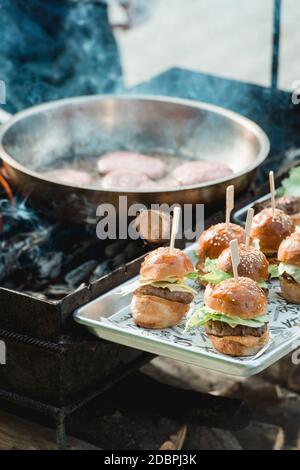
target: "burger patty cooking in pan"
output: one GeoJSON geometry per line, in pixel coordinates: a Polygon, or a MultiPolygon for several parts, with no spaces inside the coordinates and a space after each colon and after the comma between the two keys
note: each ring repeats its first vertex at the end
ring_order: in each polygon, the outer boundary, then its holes
{"type": "Polygon", "coordinates": [[[211,320],[206,323],[205,327],[206,333],[216,336],[222,337],[223,336],[250,336],[259,337],[265,332],[266,332],[268,327],[266,323],[262,326],[257,328],[248,327],[250,326],[237,325],[233,328],[228,324],[224,322],[218,321],[213,321],[211,320]]]}
{"type": "Polygon", "coordinates": [[[146,285],[141,287],[134,292],[135,295],[147,295],[159,297],[168,300],[185,304],[190,304],[193,300],[193,295],[188,292],[178,292],[180,291],[172,292],[166,288],[161,288],[150,285],[146,285]]]}

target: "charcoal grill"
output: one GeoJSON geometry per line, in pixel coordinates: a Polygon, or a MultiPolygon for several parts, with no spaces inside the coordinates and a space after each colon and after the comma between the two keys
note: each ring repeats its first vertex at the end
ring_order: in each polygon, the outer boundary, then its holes
{"type": "MultiPolygon", "coordinates": [[[[18,291],[14,285],[9,283],[0,288],[0,336],[7,344],[7,366],[0,366],[0,401],[46,414],[54,418],[57,425],[58,444],[61,449],[64,445],[64,423],[66,417],[123,378],[125,390],[131,380],[124,378],[144,363],[151,360],[152,356],[126,347],[94,339],[72,321],[72,311],[125,280],[137,274],[143,256],[137,256],[133,253],[131,262],[119,261],[120,267],[96,280],[72,291],[60,300],[51,301],[29,292],[18,291]]],[[[237,201],[237,208],[266,191],[267,171],[274,168],[278,174],[296,158],[300,156],[300,107],[292,105],[290,93],[277,89],[279,29],[279,12],[280,2],[276,1],[276,8],[274,12],[274,45],[272,87],[268,88],[174,68],[133,89],[132,93],[155,94],[180,97],[212,103],[235,111],[255,121],[265,130],[271,141],[271,153],[265,164],[260,167],[255,183],[244,197],[237,201]]],[[[247,414],[240,403],[233,404],[219,397],[211,397],[213,401],[199,395],[199,400],[193,404],[199,408],[197,419],[210,425],[226,426],[226,408],[231,415],[234,409],[240,425],[245,424],[247,414]],[[206,414],[206,422],[200,409],[211,408],[211,413],[206,414]],[[216,423],[216,408],[223,421],[216,423]]],[[[205,224],[215,223],[223,217],[219,207],[213,205],[205,224]]],[[[152,247],[144,247],[144,252],[152,247]]],[[[133,403],[126,403],[129,408],[133,403]]],[[[167,412],[172,415],[170,407],[167,412]]],[[[188,418],[186,414],[180,417],[188,418]]]]}

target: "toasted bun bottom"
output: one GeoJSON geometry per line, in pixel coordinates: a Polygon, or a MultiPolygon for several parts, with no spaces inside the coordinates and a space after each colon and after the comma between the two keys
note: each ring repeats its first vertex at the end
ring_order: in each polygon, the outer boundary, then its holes
{"type": "Polygon", "coordinates": [[[285,277],[281,276],[279,277],[282,294],[282,295],[287,301],[291,303],[300,304],[300,284],[295,281],[290,280],[285,277]]]}
{"type": "Polygon", "coordinates": [[[184,304],[167,300],[159,297],[146,295],[134,295],[131,304],[132,313],[135,324],[141,327],[154,329],[158,329],[170,327],[177,325],[188,311],[191,305],[187,304],[184,304]]]}
{"type": "Polygon", "coordinates": [[[269,331],[267,330],[259,337],[249,336],[226,336],[220,337],[212,335],[208,335],[215,349],[219,352],[227,355],[234,356],[247,356],[254,355],[264,347],[268,343],[269,335],[269,331]]]}

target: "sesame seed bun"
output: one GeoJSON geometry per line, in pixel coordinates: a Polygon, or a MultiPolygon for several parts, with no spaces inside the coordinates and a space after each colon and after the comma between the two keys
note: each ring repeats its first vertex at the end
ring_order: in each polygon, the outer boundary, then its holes
{"type": "Polygon", "coordinates": [[[140,272],[141,280],[158,280],[167,278],[171,276],[179,277],[179,278],[183,277],[188,273],[194,270],[193,264],[187,254],[180,250],[175,248],[171,251],[169,247],[160,247],[147,255],[141,266],[140,272]]]}
{"type": "Polygon", "coordinates": [[[210,227],[202,233],[199,239],[198,244],[198,251],[199,261],[205,261],[206,258],[215,259],[219,257],[223,250],[229,247],[231,241],[235,239],[240,243],[244,243],[245,239],[245,233],[243,228],[235,224],[230,223],[228,231],[225,223],[220,223],[210,227]]]}
{"type": "Polygon", "coordinates": [[[267,309],[267,298],[263,290],[259,287],[257,283],[251,279],[244,277],[239,277],[237,282],[234,278],[226,280],[217,285],[213,286],[209,284],[205,289],[204,298],[205,304],[212,309],[227,316],[239,317],[245,319],[251,319],[266,313],[267,309]]]}
{"type": "Polygon", "coordinates": [[[295,228],[294,222],[292,218],[279,209],[275,209],[274,216],[271,208],[266,208],[256,215],[254,216],[252,225],[251,234],[252,239],[259,238],[261,251],[266,254],[270,254],[277,253],[279,246],[283,240],[294,232],[295,228]]]}
{"type": "Polygon", "coordinates": [[[278,252],[278,260],[285,263],[300,266],[300,232],[295,232],[284,240],[282,242],[279,247],[278,252]]]}
{"type": "MultiPolygon", "coordinates": [[[[267,281],[269,277],[268,267],[269,265],[268,261],[265,255],[259,250],[251,246],[248,247],[243,244],[242,243],[239,247],[240,262],[238,266],[238,272],[239,276],[246,277],[250,278],[257,282],[267,281]]],[[[217,261],[217,265],[219,269],[223,271],[231,274],[233,273],[232,266],[232,262],[230,248],[227,248],[222,252],[217,261]]]]}

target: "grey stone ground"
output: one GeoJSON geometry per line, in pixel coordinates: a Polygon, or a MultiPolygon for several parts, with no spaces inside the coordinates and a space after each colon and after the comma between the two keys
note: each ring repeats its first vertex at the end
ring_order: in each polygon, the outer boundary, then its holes
{"type": "MultiPolygon", "coordinates": [[[[145,80],[173,66],[179,66],[194,70],[211,73],[231,78],[257,83],[268,86],[270,81],[272,14],[273,0],[150,0],[155,2],[155,8],[149,21],[127,32],[120,31],[116,33],[121,52],[126,82],[130,86],[145,80]]],[[[293,81],[300,78],[300,29],[299,25],[300,13],[300,0],[283,0],[280,87],[290,89],[293,81]]]]}

